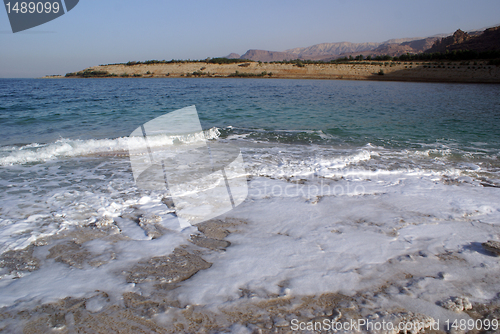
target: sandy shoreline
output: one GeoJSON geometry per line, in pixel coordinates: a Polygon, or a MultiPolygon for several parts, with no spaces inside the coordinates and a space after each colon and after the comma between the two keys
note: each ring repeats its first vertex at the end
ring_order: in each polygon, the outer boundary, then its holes
{"type": "MultiPolygon", "coordinates": [[[[437,82],[480,83],[500,83],[500,67],[488,65],[486,61],[472,62],[373,62],[341,64],[305,64],[301,67],[294,64],[277,64],[252,62],[231,64],[216,64],[200,62],[180,63],[171,63],[128,65],[123,64],[115,65],[101,65],[88,68],[83,71],[104,71],[116,78],[127,77],[149,78],[182,77],[207,77],[216,78],[237,77],[241,76],[259,78],[301,79],[360,80],[400,81],[437,82]]],[[[46,78],[64,78],[64,76],[47,76],[46,78]]]]}

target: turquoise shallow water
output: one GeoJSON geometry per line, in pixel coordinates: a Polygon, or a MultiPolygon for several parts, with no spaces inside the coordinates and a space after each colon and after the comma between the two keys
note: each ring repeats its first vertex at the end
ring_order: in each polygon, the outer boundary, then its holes
{"type": "Polygon", "coordinates": [[[196,105],[203,128],[218,127],[225,136],[229,126],[235,127],[230,132],[251,133],[251,138],[280,142],[362,146],[368,143],[389,148],[425,148],[429,145],[445,145],[462,150],[498,151],[500,147],[500,87],[496,85],[475,85],[353,81],[221,79],[148,79],[24,80],[0,80],[0,110],[1,146],[53,142],[61,138],[73,139],[112,138],[127,136],[139,125],[158,116],[189,105],[196,105]]]}

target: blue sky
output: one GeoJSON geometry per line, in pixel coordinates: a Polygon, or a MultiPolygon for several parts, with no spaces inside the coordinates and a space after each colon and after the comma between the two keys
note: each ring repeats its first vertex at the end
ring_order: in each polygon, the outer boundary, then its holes
{"type": "Polygon", "coordinates": [[[292,0],[240,1],[215,0],[211,1],[109,0],[80,0],[79,4],[70,12],[48,23],[16,34],[12,34],[6,11],[0,8],[0,77],[37,77],[50,74],[63,74],[96,65],[134,60],[163,59],[201,59],[226,55],[232,52],[242,54],[249,49],[262,49],[276,51],[328,42],[381,42],[391,38],[424,37],[441,33],[451,33],[457,29],[471,30],[500,24],[500,0],[442,0],[424,1],[322,0],[296,1],[292,0]]]}

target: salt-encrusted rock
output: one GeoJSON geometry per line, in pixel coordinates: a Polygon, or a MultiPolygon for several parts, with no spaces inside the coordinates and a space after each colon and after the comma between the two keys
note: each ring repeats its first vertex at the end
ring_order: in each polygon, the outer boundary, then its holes
{"type": "Polygon", "coordinates": [[[60,262],[68,265],[72,267],[83,268],[84,263],[91,257],[91,253],[79,244],[78,244],[73,241],[66,241],[68,242],[61,243],[54,246],[49,249],[49,255],[45,258],[54,258],[56,262],[60,262]]]}
{"type": "Polygon", "coordinates": [[[338,310],[334,309],[330,311],[323,315],[317,316],[308,320],[307,321],[307,322],[311,322],[316,323],[316,322],[323,323],[326,321],[331,322],[336,322],[342,317],[342,313],[338,310]]]}
{"type": "Polygon", "coordinates": [[[500,255],[500,242],[491,240],[488,241],[482,244],[483,247],[490,252],[497,254],[495,255],[500,255]]]}
{"type": "Polygon", "coordinates": [[[153,315],[165,310],[165,305],[160,305],[160,303],[154,301],[133,292],[127,292],[123,294],[123,299],[126,309],[132,309],[134,312],[144,316],[152,317],[153,315]]]}
{"type": "Polygon", "coordinates": [[[288,327],[290,326],[290,322],[284,319],[280,318],[275,318],[274,321],[274,326],[279,328],[282,327],[288,327]]]}
{"type": "Polygon", "coordinates": [[[230,242],[223,240],[221,240],[205,237],[198,235],[192,235],[190,240],[189,241],[196,245],[200,247],[207,248],[213,250],[225,250],[229,245],[230,247],[230,242]]]}
{"type": "Polygon", "coordinates": [[[114,224],[114,220],[112,218],[104,216],[105,217],[101,217],[96,223],[96,227],[100,228],[107,227],[108,227],[114,224]]]}
{"type": "Polygon", "coordinates": [[[121,229],[118,227],[116,223],[112,218],[104,216],[105,217],[102,217],[97,221],[88,225],[91,227],[100,230],[110,232],[113,234],[120,233],[121,229]]]}
{"type": "Polygon", "coordinates": [[[144,215],[139,218],[139,226],[145,231],[146,235],[152,239],[158,238],[159,237],[163,234],[163,230],[161,226],[157,223],[161,222],[161,217],[160,217],[156,215],[144,215]]]}
{"type": "Polygon", "coordinates": [[[87,263],[88,264],[94,267],[98,267],[107,263],[116,258],[116,254],[113,252],[93,253],[89,251],[83,246],[73,240],[70,241],[60,242],[49,249],[49,255],[45,258],[49,259],[52,258],[57,262],[63,263],[72,267],[83,269],[87,263]]]}
{"type": "Polygon", "coordinates": [[[224,222],[220,220],[210,220],[197,225],[198,230],[202,233],[207,237],[209,238],[221,240],[225,238],[229,233],[226,228],[227,224],[224,222]]]}
{"type": "Polygon", "coordinates": [[[162,283],[176,283],[188,279],[200,270],[208,269],[212,264],[198,256],[190,253],[182,249],[177,248],[168,256],[164,256],[154,257],[146,262],[141,262],[134,266],[127,274],[127,281],[133,283],[140,283],[148,281],[154,281],[162,283]]]}
{"type": "Polygon", "coordinates": [[[442,302],[440,302],[440,306],[447,309],[458,313],[463,311],[472,309],[472,305],[470,301],[469,301],[467,297],[450,297],[450,298],[442,302]]]}
{"type": "Polygon", "coordinates": [[[6,268],[8,272],[17,276],[22,276],[21,272],[27,271],[29,272],[37,270],[39,267],[39,261],[33,255],[33,251],[34,247],[32,245],[20,250],[11,250],[4,253],[0,256],[0,268],[6,268]]]}
{"type": "Polygon", "coordinates": [[[431,328],[435,325],[436,321],[435,319],[429,316],[421,314],[417,314],[410,312],[400,312],[396,313],[391,313],[383,316],[378,319],[373,319],[378,322],[384,321],[389,322],[394,325],[392,329],[383,333],[394,334],[399,334],[403,333],[408,334],[413,334],[426,333],[426,330],[431,328]],[[403,331],[398,330],[401,323],[404,324],[412,324],[412,326],[404,329],[403,331]]]}

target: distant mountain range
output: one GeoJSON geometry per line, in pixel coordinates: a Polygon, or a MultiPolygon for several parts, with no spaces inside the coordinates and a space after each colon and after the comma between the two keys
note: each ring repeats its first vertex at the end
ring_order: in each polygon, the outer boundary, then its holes
{"type": "Polygon", "coordinates": [[[295,48],[282,51],[272,51],[251,49],[241,56],[235,53],[230,54],[225,58],[238,59],[244,59],[267,62],[297,59],[310,60],[319,60],[328,61],[339,58],[361,55],[365,56],[376,56],[383,55],[398,56],[408,53],[413,54],[425,52],[442,52],[449,50],[466,49],[480,51],[500,49],[500,26],[483,30],[464,32],[459,29],[452,35],[446,34],[442,34],[424,38],[419,37],[415,38],[409,38],[393,39],[380,43],[353,43],[349,42],[327,43],[316,44],[312,46],[295,48]]]}

